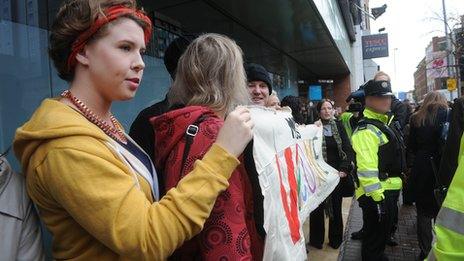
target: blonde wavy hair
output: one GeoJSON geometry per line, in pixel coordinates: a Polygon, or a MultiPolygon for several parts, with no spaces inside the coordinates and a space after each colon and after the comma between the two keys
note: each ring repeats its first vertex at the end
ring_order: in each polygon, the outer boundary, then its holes
{"type": "Polygon", "coordinates": [[[411,117],[411,121],[413,125],[417,127],[434,125],[436,123],[438,114],[438,110],[444,110],[448,108],[448,104],[446,98],[440,93],[436,91],[433,91],[426,94],[423,103],[417,112],[414,113],[411,117]]]}
{"type": "Polygon", "coordinates": [[[191,43],[181,57],[178,64],[175,80],[168,94],[168,99],[170,104],[199,105],[207,106],[216,112],[227,114],[240,104],[249,104],[250,100],[243,63],[242,51],[238,45],[231,39],[226,36],[212,33],[208,33],[200,36],[191,43]]]}

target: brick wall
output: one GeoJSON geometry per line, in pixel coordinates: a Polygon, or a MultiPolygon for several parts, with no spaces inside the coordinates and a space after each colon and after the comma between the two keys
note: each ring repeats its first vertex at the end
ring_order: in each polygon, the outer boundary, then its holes
{"type": "Polygon", "coordinates": [[[335,102],[335,106],[337,107],[341,107],[344,112],[346,105],[347,107],[346,99],[350,94],[351,93],[350,82],[350,74],[334,79],[333,95],[333,99],[335,102]]]}

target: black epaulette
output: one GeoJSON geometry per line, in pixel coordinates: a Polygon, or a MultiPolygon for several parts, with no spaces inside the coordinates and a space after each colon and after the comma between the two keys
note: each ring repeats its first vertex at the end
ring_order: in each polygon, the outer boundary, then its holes
{"type": "Polygon", "coordinates": [[[367,124],[359,124],[356,129],[357,130],[362,130],[367,129],[367,124]]]}

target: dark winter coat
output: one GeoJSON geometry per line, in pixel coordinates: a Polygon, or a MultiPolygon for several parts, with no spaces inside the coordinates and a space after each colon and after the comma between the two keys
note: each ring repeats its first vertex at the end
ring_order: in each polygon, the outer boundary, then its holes
{"type": "Polygon", "coordinates": [[[441,181],[445,186],[449,186],[455,173],[458,163],[458,156],[460,147],[460,143],[464,128],[464,97],[461,97],[454,102],[451,113],[449,130],[446,144],[444,150],[443,156],[441,160],[439,171],[439,176],[441,181]]]}
{"type": "Polygon", "coordinates": [[[438,204],[436,202],[433,191],[437,187],[434,171],[434,167],[437,171],[440,162],[442,147],[440,140],[443,122],[446,121],[446,115],[447,111],[445,109],[441,109],[437,114],[437,122],[432,126],[428,125],[419,127],[414,124],[414,115],[411,119],[410,132],[408,146],[409,152],[413,154],[414,158],[410,181],[413,185],[413,193],[415,194],[417,210],[430,217],[435,217],[438,212],[439,208],[438,204]]]}
{"type": "Polygon", "coordinates": [[[130,128],[129,136],[149,155],[152,160],[154,157],[154,138],[153,140],[154,135],[153,128],[149,120],[149,119],[153,117],[158,116],[168,111],[169,107],[169,103],[166,97],[164,100],[142,110],[137,116],[130,128]]]}
{"type": "Polygon", "coordinates": [[[399,100],[395,97],[393,97],[392,100],[391,108],[391,112],[394,116],[394,121],[398,121],[399,125],[400,123],[401,130],[403,130],[407,123],[408,117],[408,111],[406,105],[404,104],[399,100]]]}
{"type": "MultiPolygon", "coordinates": [[[[129,136],[150,156],[151,160],[154,160],[154,132],[153,127],[149,120],[150,118],[161,115],[169,110],[169,103],[166,96],[164,100],[142,110],[137,116],[130,128],[129,136]]],[[[163,175],[158,175],[159,188],[158,189],[161,198],[166,192],[162,184],[164,184],[163,175]]]]}

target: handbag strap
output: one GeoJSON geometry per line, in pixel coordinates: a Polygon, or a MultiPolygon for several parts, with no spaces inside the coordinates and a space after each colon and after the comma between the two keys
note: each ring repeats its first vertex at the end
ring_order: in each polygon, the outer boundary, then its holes
{"type": "Polygon", "coordinates": [[[433,175],[434,173],[435,181],[438,187],[442,187],[443,185],[443,183],[441,181],[440,176],[439,176],[437,167],[435,163],[435,158],[432,156],[430,156],[429,161],[430,159],[433,175]]]}
{"type": "Polygon", "coordinates": [[[206,115],[201,115],[194,123],[188,126],[184,135],[186,142],[183,153],[182,160],[181,175],[182,175],[186,166],[185,166],[188,155],[195,136],[197,135],[199,131],[199,127],[200,123],[204,121],[207,117],[206,115]]]}

